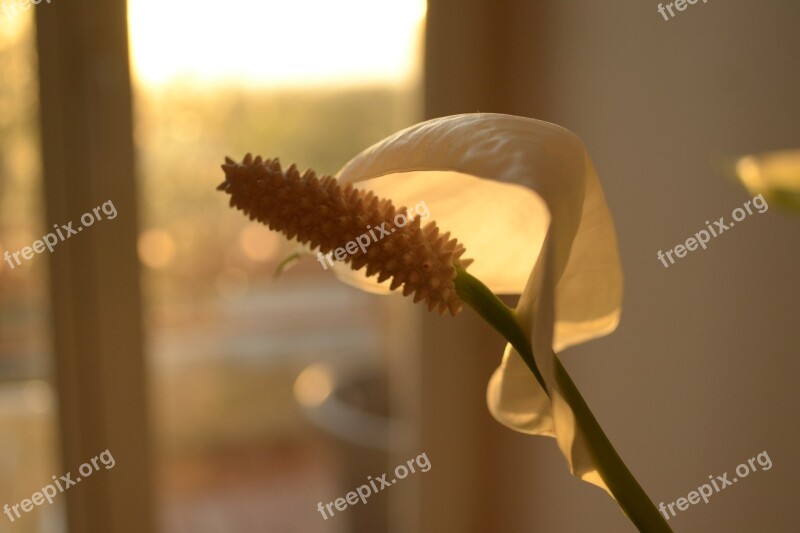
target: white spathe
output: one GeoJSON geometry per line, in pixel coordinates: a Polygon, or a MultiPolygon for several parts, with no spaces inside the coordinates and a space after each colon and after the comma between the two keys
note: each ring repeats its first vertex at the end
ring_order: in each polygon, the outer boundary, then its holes
{"type": "MultiPolygon", "coordinates": [[[[487,396],[489,410],[498,421],[521,432],[555,437],[574,475],[605,488],[586,449],[579,429],[554,377],[554,354],[569,346],[612,332],[618,324],[622,294],[622,275],[614,227],[597,175],[580,139],[570,131],[548,122],[510,115],[481,113],[443,117],[418,124],[392,135],[362,152],[344,166],[337,176],[342,183],[352,183],[409,208],[424,201],[438,226],[463,242],[467,251],[464,257],[475,259],[468,271],[496,293],[521,294],[517,310],[519,321],[531,340],[537,364],[552,395],[549,399],[516,351],[508,345],[501,364],[489,381],[487,396]]],[[[345,281],[370,291],[389,291],[387,286],[339,264],[335,272],[345,281]]]]}

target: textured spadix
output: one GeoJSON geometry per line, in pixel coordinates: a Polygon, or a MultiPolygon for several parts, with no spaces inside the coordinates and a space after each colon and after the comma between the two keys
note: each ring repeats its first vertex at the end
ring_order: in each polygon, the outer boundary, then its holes
{"type": "Polygon", "coordinates": [[[377,275],[378,283],[389,279],[391,290],[401,287],[404,295],[414,295],[414,302],[424,300],[429,310],[436,309],[441,313],[449,312],[455,316],[462,304],[454,289],[455,266],[465,267],[472,261],[460,259],[465,248],[446,233],[440,236],[438,226],[432,221],[421,227],[419,217],[403,227],[393,227],[396,214],[408,215],[406,208],[396,209],[390,200],[378,198],[370,191],[358,190],[349,185],[342,186],[331,176],[318,177],[311,169],[301,174],[293,164],[284,171],[277,159],[254,158],[248,153],[240,164],[227,157],[222,167],[225,173],[225,181],[217,188],[230,195],[230,205],[286,236],[323,253],[331,252],[364,234],[369,235],[367,228],[390,227],[391,235],[370,243],[365,253],[359,248],[352,254],[347,254],[344,260],[357,270],[366,267],[365,276],[377,275]]]}

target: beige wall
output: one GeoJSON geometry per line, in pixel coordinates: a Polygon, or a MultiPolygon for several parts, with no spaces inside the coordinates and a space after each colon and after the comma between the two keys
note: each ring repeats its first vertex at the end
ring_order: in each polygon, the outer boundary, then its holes
{"type": "MultiPolygon", "coordinates": [[[[800,4],[792,0],[753,2],[734,0],[699,2],[666,23],[656,11],[658,2],[567,0],[540,2],[430,1],[427,82],[429,116],[468,111],[501,111],[528,115],[562,124],[582,136],[595,162],[617,224],[626,277],[625,305],[621,327],[613,336],[564,353],[564,361],[618,450],[655,502],[676,500],[706,481],[767,450],[774,467],[753,474],[669,521],[676,531],[796,531],[793,507],[800,475],[797,377],[800,373],[796,333],[800,287],[798,274],[800,218],[774,210],[754,215],[666,270],[656,258],[656,251],[674,246],[747,200],[749,196],[721,171],[727,158],[746,152],[800,146],[800,32],[800,4]]],[[[569,477],[554,442],[541,438],[501,435],[487,424],[481,428],[493,454],[509,452],[518,462],[463,448],[449,458],[431,455],[441,487],[458,484],[459,475],[470,463],[485,474],[461,478],[484,488],[437,513],[436,491],[425,492],[429,524],[456,516],[471,531],[485,531],[485,522],[505,515],[502,531],[573,532],[634,530],[604,493],[569,477]]],[[[479,395],[490,370],[481,366],[462,375],[464,385],[422,396],[429,407],[438,395],[479,395]]],[[[436,432],[434,420],[428,420],[428,441],[445,450],[470,436],[463,423],[436,432]]],[[[427,376],[441,370],[440,363],[430,362],[427,376]]],[[[426,343],[438,342],[430,326],[426,343]]],[[[428,418],[450,419],[446,412],[428,418]]],[[[485,411],[474,415],[485,424],[485,411]]]]}

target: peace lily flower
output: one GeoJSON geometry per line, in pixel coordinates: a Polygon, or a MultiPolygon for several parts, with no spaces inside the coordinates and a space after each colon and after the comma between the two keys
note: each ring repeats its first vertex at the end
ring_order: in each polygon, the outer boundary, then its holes
{"type": "Polygon", "coordinates": [[[423,199],[436,221],[423,227],[418,224],[376,243],[333,268],[343,281],[372,292],[388,292],[399,287],[442,312],[457,313],[463,303],[470,305],[509,341],[502,362],[488,383],[487,400],[491,414],[500,422],[517,431],[554,437],[573,475],[607,490],[641,531],[671,531],[614,450],[555,353],[571,346],[612,332],[618,324],[621,304],[622,277],[614,228],[598,178],[580,139],[564,128],[537,120],[501,114],[466,114],[430,120],[400,131],[362,152],[343,167],[336,178],[317,178],[311,172],[301,176],[293,166],[284,173],[274,160],[246,157],[242,165],[229,160],[223,166],[227,178],[219,188],[231,194],[231,204],[306,246],[326,253],[362,232],[368,223],[375,226],[395,214],[395,205],[412,205],[423,199]],[[507,308],[494,293],[521,294],[516,310],[507,308]],[[440,227],[450,232],[439,236],[440,227]]]}
{"type": "Polygon", "coordinates": [[[777,205],[790,210],[800,211],[800,149],[769,152],[757,155],[750,155],[740,158],[736,165],[736,171],[740,180],[752,195],[762,194],[770,205],[777,205]]]}

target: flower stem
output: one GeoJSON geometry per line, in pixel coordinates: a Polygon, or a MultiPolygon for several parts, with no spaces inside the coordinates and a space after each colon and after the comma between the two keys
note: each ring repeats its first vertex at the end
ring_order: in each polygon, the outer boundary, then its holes
{"type": "MultiPolygon", "coordinates": [[[[623,511],[639,530],[648,533],[672,533],[670,527],[617,453],[557,356],[553,355],[554,361],[555,378],[561,394],[573,411],[576,423],[581,430],[598,472],[623,511]]],[[[461,299],[472,308],[506,339],[518,352],[547,394],[551,396],[552,392],[548,388],[535,362],[530,340],[517,321],[514,310],[509,308],[479,280],[462,269],[457,268],[456,289],[461,299]]]]}
{"type": "Polygon", "coordinates": [[[652,502],[623,461],[607,437],[558,357],[554,356],[556,378],[563,396],[572,409],[577,423],[582,430],[599,474],[604,481],[624,512],[639,530],[645,532],[663,532],[667,533],[672,531],[665,519],[652,502]]]}
{"type": "Polygon", "coordinates": [[[457,276],[455,282],[456,291],[461,299],[478,313],[483,319],[500,333],[519,353],[546,393],[548,392],[547,386],[535,362],[528,337],[520,328],[515,316],[514,310],[505,305],[488,287],[479,280],[462,269],[457,267],[457,276]]]}

